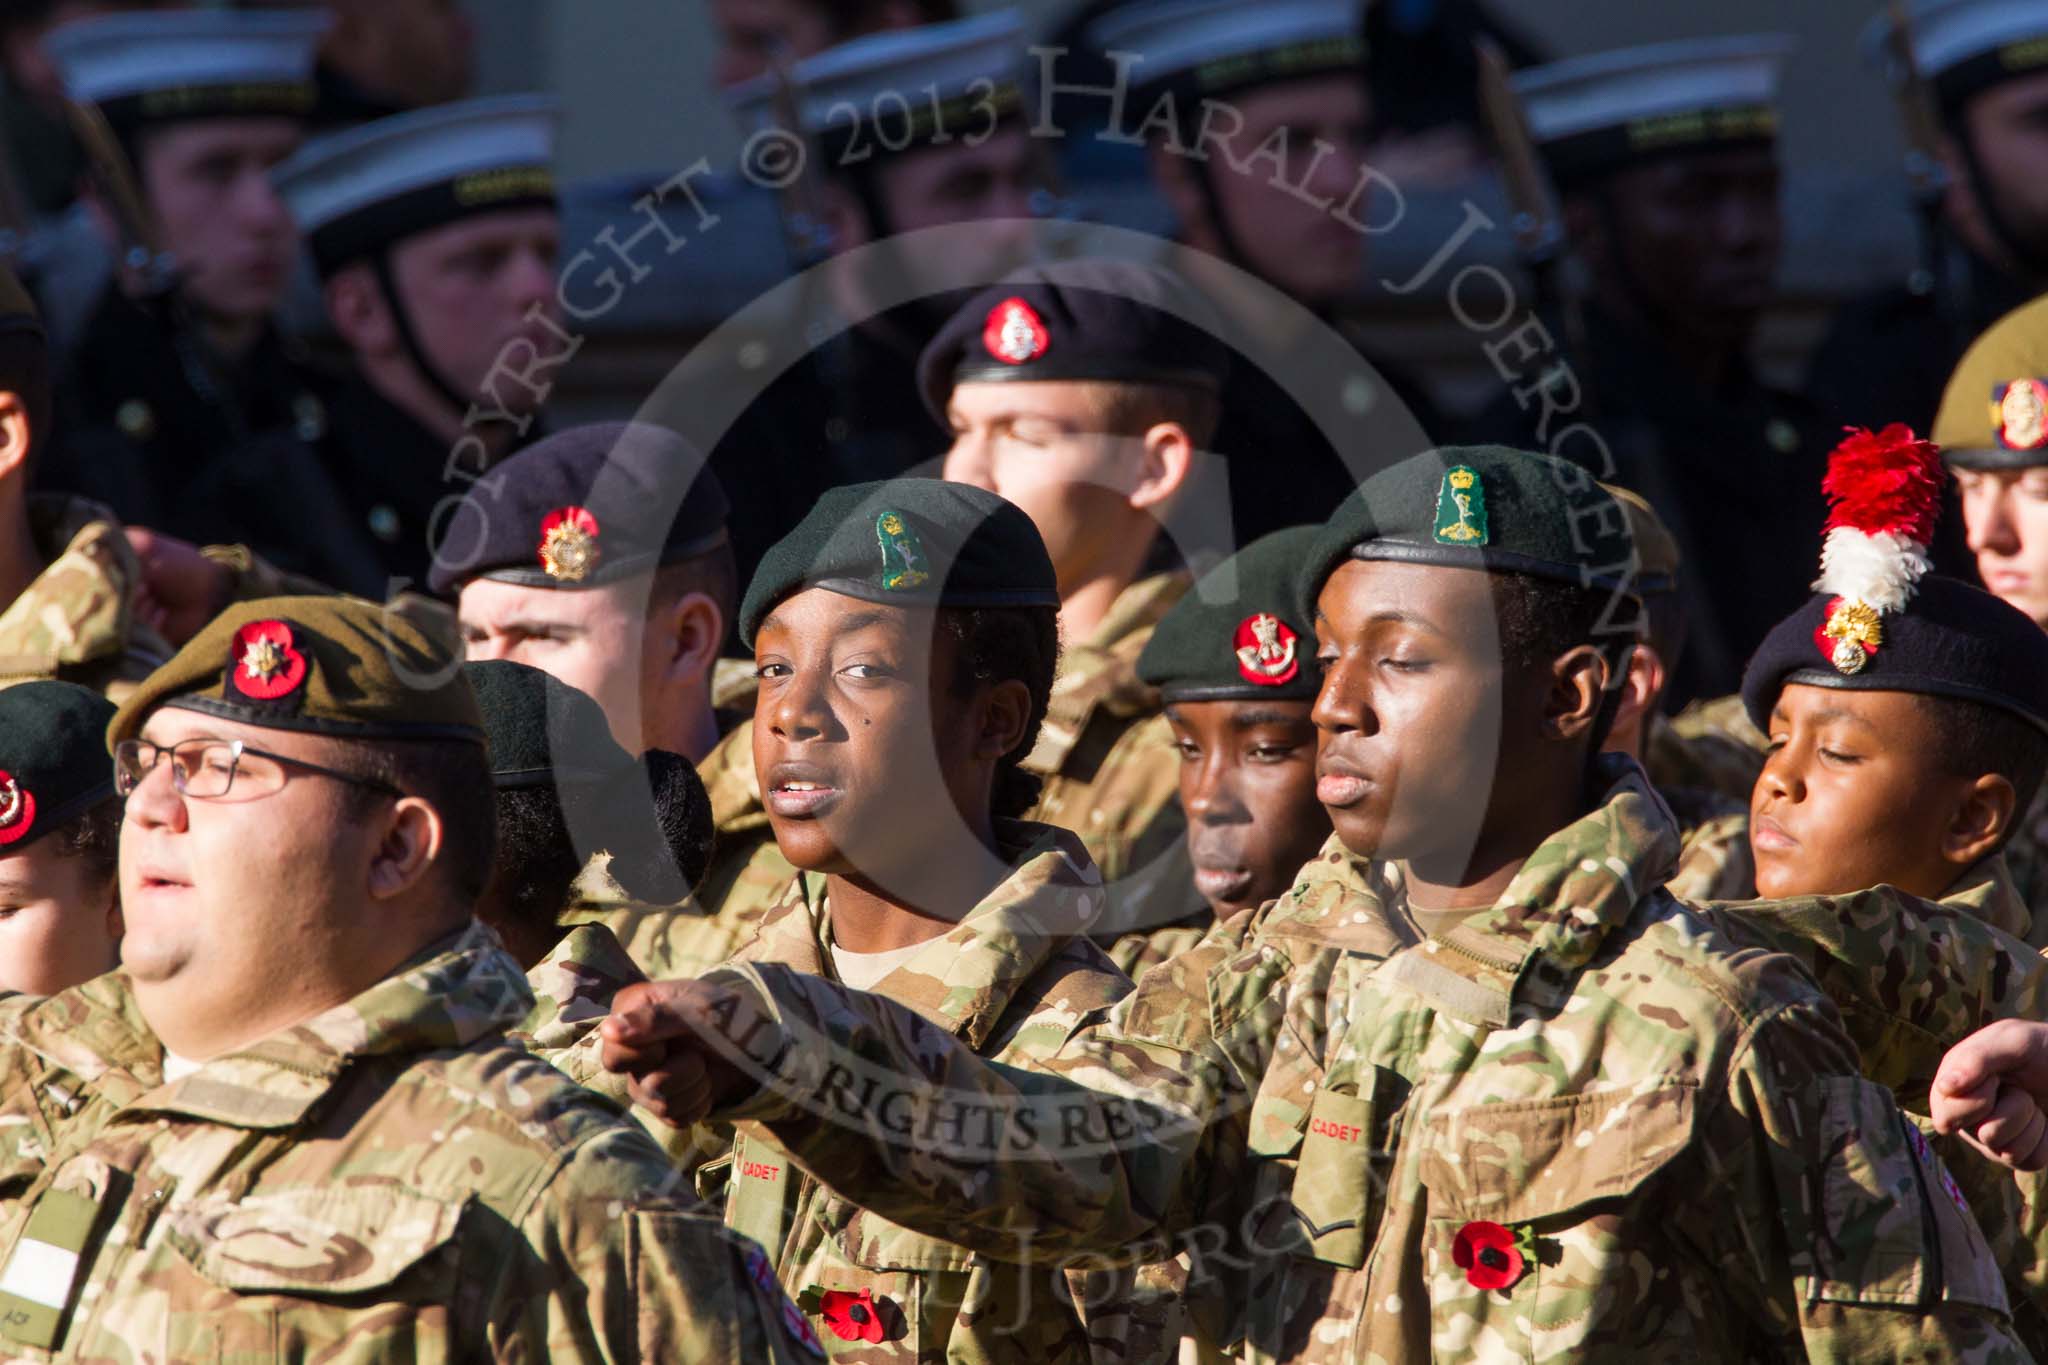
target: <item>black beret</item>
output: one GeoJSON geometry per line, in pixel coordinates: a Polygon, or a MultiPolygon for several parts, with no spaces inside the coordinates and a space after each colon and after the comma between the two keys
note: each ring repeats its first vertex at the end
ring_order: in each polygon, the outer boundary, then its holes
{"type": "Polygon", "coordinates": [[[122,702],[107,730],[108,747],[137,733],[149,714],[161,707],[188,709],[263,728],[319,733],[350,740],[452,740],[482,743],[483,734],[473,694],[460,673],[453,640],[431,635],[417,623],[381,604],[343,596],[262,598],[232,605],[216,617],[122,702]]]}
{"type": "Polygon", "coordinates": [[[489,749],[494,787],[502,788],[612,782],[637,768],[635,761],[614,739],[603,711],[593,697],[539,669],[505,660],[467,662],[461,667],[476,695],[489,749]]]}
{"type": "Polygon", "coordinates": [[[1634,595],[1639,566],[1625,510],[1583,467],[1558,457],[1497,446],[1445,447],[1417,455],[1373,475],[1338,507],[1303,560],[1303,599],[1313,602],[1330,574],[1346,559],[1405,561],[1519,574],[1634,595]]]}
{"type": "Polygon", "coordinates": [[[766,552],[745,594],[739,621],[740,639],[751,647],[759,624],[778,602],[798,589],[816,586],[871,602],[959,607],[1058,607],[1059,599],[1053,567],[1039,532],[1024,512],[994,493],[969,485],[921,477],[840,486],[828,491],[794,529],[766,552]]]}
{"type": "Polygon", "coordinates": [[[1301,564],[1323,528],[1303,525],[1265,535],[1201,578],[1160,621],[1136,664],[1141,680],[1159,689],[1164,701],[1243,700],[1313,700],[1321,682],[1311,615],[1300,594],[1301,564]]]}
{"type": "Polygon", "coordinates": [[[432,591],[446,596],[477,576],[532,587],[585,590],[709,552],[726,541],[727,498],[699,452],[679,435],[653,424],[617,422],[574,427],[548,436],[493,468],[474,485],[447,521],[428,578],[432,591]]]}
{"type": "Polygon", "coordinates": [[[1175,276],[1155,266],[1114,259],[1091,258],[1029,268],[976,295],[945,324],[920,357],[917,378],[927,406],[943,426],[951,389],[959,382],[1018,381],[1102,381],[1163,384],[1219,391],[1230,367],[1230,350],[1219,338],[1222,328],[1210,306],[1175,276]]]}
{"type": "Polygon", "coordinates": [[[0,856],[13,855],[114,794],[113,771],[103,737],[116,708],[95,691],[60,681],[30,681],[0,690],[0,856]]]}
{"type": "Polygon", "coordinates": [[[42,335],[43,329],[39,313],[31,296],[12,269],[4,263],[0,263],[0,333],[28,332],[42,335]]]}
{"type": "Polygon", "coordinates": [[[1772,629],[1747,665],[1741,687],[1745,710],[1758,729],[1765,729],[1784,684],[1799,683],[1853,690],[1899,691],[1978,702],[2004,710],[2048,731],[2048,634],[2025,613],[1983,590],[1941,575],[1924,578],[1905,607],[1881,615],[1881,638],[1853,673],[1843,673],[1831,660],[1840,644],[1823,633],[1836,597],[1819,593],[1772,629]]]}

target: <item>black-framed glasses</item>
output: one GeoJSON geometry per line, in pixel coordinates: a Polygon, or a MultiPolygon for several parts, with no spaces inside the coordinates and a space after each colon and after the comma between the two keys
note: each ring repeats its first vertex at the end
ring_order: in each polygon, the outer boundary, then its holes
{"type": "Polygon", "coordinates": [[[123,798],[131,794],[167,754],[170,758],[173,788],[182,796],[204,800],[224,798],[233,789],[238,775],[242,777],[245,796],[269,795],[282,787],[287,767],[378,791],[396,798],[405,794],[387,783],[248,746],[239,740],[197,738],[164,747],[142,739],[121,740],[114,748],[115,788],[123,798]]]}

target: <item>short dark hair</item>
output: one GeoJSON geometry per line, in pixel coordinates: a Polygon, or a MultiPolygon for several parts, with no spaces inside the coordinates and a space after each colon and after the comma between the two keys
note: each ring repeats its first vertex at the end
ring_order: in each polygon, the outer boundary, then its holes
{"type": "MultiPolygon", "coordinates": [[[[341,742],[344,754],[335,765],[352,775],[391,786],[426,801],[440,814],[444,827],[440,863],[449,888],[465,906],[473,905],[488,884],[495,858],[497,819],[489,761],[483,745],[458,741],[434,740],[396,740],[374,743],[341,742]]],[[[351,788],[363,805],[383,796],[368,787],[351,788]]]]}
{"type": "Polygon", "coordinates": [[[1934,744],[1953,775],[1971,778],[1991,773],[2003,776],[2015,787],[2015,807],[2012,820],[1998,845],[2001,849],[2019,827],[2037,795],[2048,763],[2048,735],[2035,725],[2004,709],[1965,699],[1917,695],[1916,700],[1928,721],[1934,744]]]}
{"type": "MultiPolygon", "coordinates": [[[[835,40],[843,41],[871,33],[881,21],[890,0],[809,0],[810,7],[825,17],[835,40]]],[[[946,22],[959,18],[960,13],[956,0],[911,0],[920,25],[946,22]]]]}
{"type": "Polygon", "coordinates": [[[664,606],[691,592],[703,593],[718,606],[728,632],[735,624],[740,597],[736,559],[730,540],[726,540],[704,553],[663,566],[656,571],[649,602],[650,610],[664,606]]]}
{"type": "Polygon", "coordinates": [[[518,928],[540,932],[556,925],[584,862],[577,854],[554,786],[541,786],[499,789],[495,795],[497,835],[490,886],[499,894],[502,911],[518,928]]]}
{"type": "Polygon", "coordinates": [[[1169,422],[1182,426],[1195,446],[1206,446],[1213,437],[1220,420],[1221,404],[1218,393],[1204,388],[1174,384],[1095,381],[1103,392],[1102,419],[1110,433],[1137,436],[1158,423],[1169,422]]]}
{"type": "Polygon", "coordinates": [[[990,811],[995,818],[1021,818],[1038,802],[1042,781],[1021,766],[1034,747],[1047,713],[1059,657],[1058,616],[1056,607],[1005,607],[1001,608],[949,608],[940,610],[939,622],[959,643],[953,686],[956,695],[968,695],[977,685],[1019,679],[1030,688],[1031,707],[1024,733],[1018,744],[1003,756],[998,767],[990,811]]]}
{"type": "Polygon", "coordinates": [[[1490,574],[1503,669],[1512,673],[1544,669],[1569,650],[1589,644],[1598,649],[1608,666],[1608,685],[1592,734],[1592,749],[1597,753],[1612,726],[1623,691],[1629,656],[1644,626],[1640,610],[1635,602],[1617,603],[1613,592],[1512,572],[1490,574]]]}
{"type": "Polygon", "coordinates": [[[118,875],[118,847],[124,807],[123,798],[110,796],[70,819],[48,835],[49,847],[58,857],[81,858],[87,863],[90,874],[98,881],[109,882],[118,875]]]}

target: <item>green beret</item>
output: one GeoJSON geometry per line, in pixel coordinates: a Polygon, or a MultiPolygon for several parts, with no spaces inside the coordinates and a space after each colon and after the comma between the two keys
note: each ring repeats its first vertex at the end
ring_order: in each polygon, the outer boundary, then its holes
{"type": "Polygon", "coordinates": [[[539,669],[507,660],[467,662],[461,667],[474,692],[487,736],[494,787],[505,788],[612,782],[640,771],[638,763],[615,741],[600,705],[587,694],[539,669]]]}
{"type": "Polygon", "coordinates": [[[0,690],[0,856],[16,855],[38,839],[114,795],[113,774],[103,737],[116,708],[98,693],[74,684],[56,681],[31,681],[0,690]]]}
{"type": "Polygon", "coordinates": [[[1372,476],[1339,506],[1303,560],[1303,597],[1312,602],[1336,567],[1347,559],[1399,561],[1511,573],[1634,594],[1639,566],[1626,514],[1620,503],[1581,466],[1554,456],[1497,446],[1444,447],[1411,457],[1372,476]]]}
{"type": "Polygon", "coordinates": [[[1288,528],[1262,537],[1202,577],[1160,621],[1137,661],[1141,680],[1159,689],[1165,702],[1220,700],[1313,700],[1322,681],[1312,626],[1312,610],[1300,596],[1300,571],[1303,560],[1323,531],[1319,526],[1288,528]]]}
{"type": "Polygon", "coordinates": [[[1950,465],[1967,469],[2015,469],[2048,464],[2048,295],[2007,314],[1983,333],[1963,356],[1948,383],[1930,436],[1950,465]]]}
{"type": "Polygon", "coordinates": [[[751,647],[759,624],[779,601],[802,588],[817,587],[875,603],[960,607],[1058,607],[1059,599],[1053,567],[1038,531],[1025,513],[994,493],[964,484],[921,477],[840,486],[827,492],[792,531],[768,550],[748,587],[739,617],[740,638],[751,647]]]}
{"type": "Polygon", "coordinates": [[[108,747],[134,735],[148,715],[162,706],[193,710],[261,728],[308,732],[355,740],[485,740],[475,698],[450,646],[382,605],[350,597],[275,597],[236,604],[214,619],[164,665],[148,676],[121,706],[108,729],[108,747]]]}

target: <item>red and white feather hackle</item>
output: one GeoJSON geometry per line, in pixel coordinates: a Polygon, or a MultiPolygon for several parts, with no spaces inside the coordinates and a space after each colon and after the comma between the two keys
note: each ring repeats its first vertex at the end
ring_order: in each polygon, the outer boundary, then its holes
{"type": "Polygon", "coordinates": [[[1812,586],[1835,599],[1815,642],[1839,671],[1859,672],[1882,641],[1881,615],[1904,609],[1931,563],[1928,553],[1939,513],[1945,471],[1936,445],[1920,439],[1904,424],[1891,424],[1878,433],[1853,428],[1832,453],[1822,487],[1830,503],[1819,579],[1812,586]]]}

